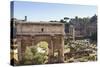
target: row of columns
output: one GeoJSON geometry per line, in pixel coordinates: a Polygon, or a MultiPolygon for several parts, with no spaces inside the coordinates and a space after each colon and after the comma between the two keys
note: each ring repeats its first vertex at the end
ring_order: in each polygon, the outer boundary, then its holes
{"type": "MultiPolygon", "coordinates": [[[[54,38],[52,36],[51,38],[48,44],[50,44],[48,46],[49,50],[48,57],[48,63],[54,63],[54,39],[53,41],[54,38]]],[[[57,58],[58,62],[62,63],[60,62],[64,62],[64,38],[62,37],[60,37],[61,42],[58,44],[59,46],[58,51],[58,60],[57,58]]],[[[18,49],[18,56],[19,62],[23,60],[22,57],[23,57],[21,49],[23,49],[23,47],[21,47],[22,43],[22,39],[20,38],[17,39],[18,49]]],[[[33,45],[35,41],[34,42],[34,38],[32,38],[32,45],[33,45]]],[[[57,46],[57,47],[58,47],[58,46],[57,46]]]]}
{"type": "MultiPolygon", "coordinates": [[[[62,38],[59,40],[61,40],[59,44],[55,46],[59,47],[58,48],[58,58],[57,59],[59,63],[65,62],[64,61],[64,40],[63,36],[59,38],[62,38]]],[[[54,40],[55,39],[51,38],[51,42],[49,46],[50,46],[49,49],[49,61],[50,63],[54,63],[54,50],[55,50],[53,45],[56,45],[52,42],[54,42],[54,40]]]]}

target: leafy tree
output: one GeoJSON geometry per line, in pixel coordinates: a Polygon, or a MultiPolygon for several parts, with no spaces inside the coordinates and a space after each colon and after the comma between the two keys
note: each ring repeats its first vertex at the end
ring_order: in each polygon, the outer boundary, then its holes
{"type": "Polygon", "coordinates": [[[47,58],[45,53],[36,53],[34,57],[33,61],[34,59],[33,63],[34,61],[34,64],[43,64],[47,58]]]}
{"type": "MultiPolygon", "coordinates": [[[[30,46],[32,47],[28,47],[26,48],[23,60],[24,65],[25,64],[41,64],[46,63],[44,62],[48,59],[47,54],[48,53],[41,53],[37,51],[37,48],[39,47],[35,46],[30,46]]],[[[44,48],[46,47],[42,46],[40,46],[44,48]]]]}
{"type": "Polygon", "coordinates": [[[60,21],[62,23],[66,23],[66,20],[65,22],[62,18],[60,21]]]}
{"type": "Polygon", "coordinates": [[[38,46],[39,47],[44,49],[45,51],[48,47],[48,43],[44,41],[43,41],[39,43],[38,46]]]}
{"type": "Polygon", "coordinates": [[[30,48],[28,47],[27,46],[25,53],[25,59],[28,60],[32,60],[33,58],[33,53],[32,53],[30,48]]]}
{"type": "Polygon", "coordinates": [[[91,17],[90,22],[97,22],[97,15],[95,15],[91,17]]]}
{"type": "Polygon", "coordinates": [[[70,18],[67,17],[64,17],[64,19],[61,19],[60,22],[65,24],[65,31],[66,33],[69,32],[69,23],[66,21],[70,18]]]}
{"type": "Polygon", "coordinates": [[[70,19],[68,17],[64,17],[65,21],[66,20],[70,19]]]}
{"type": "Polygon", "coordinates": [[[33,59],[33,53],[31,52],[31,48],[29,47],[27,47],[25,51],[25,53],[23,59],[23,63],[26,64],[32,64],[32,62],[31,62],[33,59]]]}
{"type": "Polygon", "coordinates": [[[31,49],[32,54],[35,55],[38,51],[37,52],[37,47],[36,46],[32,46],[31,49]]]}
{"type": "Polygon", "coordinates": [[[97,32],[93,33],[92,34],[90,37],[91,40],[97,42],[97,32]]]}
{"type": "Polygon", "coordinates": [[[64,17],[64,19],[67,23],[67,19],[68,20],[70,19],[68,17],[64,17]]]}
{"type": "Polygon", "coordinates": [[[56,20],[50,20],[50,22],[59,22],[56,20]]]}

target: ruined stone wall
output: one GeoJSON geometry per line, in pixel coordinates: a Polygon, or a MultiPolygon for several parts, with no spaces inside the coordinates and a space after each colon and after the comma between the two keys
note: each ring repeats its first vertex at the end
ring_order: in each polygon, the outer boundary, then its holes
{"type": "Polygon", "coordinates": [[[16,32],[17,38],[17,40],[19,44],[18,47],[18,56],[20,61],[22,61],[22,57],[24,56],[25,50],[27,46],[35,45],[39,42],[42,41],[46,41],[48,43],[49,53],[48,58],[49,56],[48,62],[50,63],[54,63],[54,53],[57,49],[58,55],[58,62],[64,62],[64,35],[63,37],[64,33],[64,24],[60,23],[30,23],[26,22],[28,23],[22,22],[24,23],[16,23],[16,28],[17,32],[16,30],[17,34],[16,32]]]}
{"type": "Polygon", "coordinates": [[[58,23],[59,24],[52,23],[47,23],[49,24],[45,23],[41,24],[43,23],[28,23],[30,24],[24,23],[18,23],[16,24],[17,32],[18,33],[22,32],[25,33],[64,33],[64,24],[60,24],[58,23]]]}

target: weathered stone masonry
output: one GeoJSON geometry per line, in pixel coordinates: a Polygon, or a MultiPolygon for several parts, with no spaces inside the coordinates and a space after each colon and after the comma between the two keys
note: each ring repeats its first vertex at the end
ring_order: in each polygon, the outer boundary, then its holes
{"type": "Polygon", "coordinates": [[[46,41],[48,44],[49,51],[48,55],[49,53],[48,58],[49,58],[48,61],[50,63],[54,63],[54,54],[55,50],[58,50],[58,59],[57,57],[58,62],[64,62],[64,34],[65,36],[64,29],[64,25],[65,24],[61,23],[53,22],[55,23],[51,22],[30,22],[20,21],[16,21],[15,28],[16,26],[16,32],[17,30],[16,34],[18,46],[18,57],[19,61],[22,61],[23,55],[25,52],[26,46],[30,46],[35,45],[39,42],[42,41],[46,41]]]}

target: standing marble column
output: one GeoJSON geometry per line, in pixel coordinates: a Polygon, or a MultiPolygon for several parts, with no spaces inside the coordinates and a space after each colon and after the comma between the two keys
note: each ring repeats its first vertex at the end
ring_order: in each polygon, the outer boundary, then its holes
{"type": "Polygon", "coordinates": [[[60,46],[59,44],[60,48],[58,51],[59,55],[58,53],[58,61],[59,63],[63,63],[64,61],[64,37],[61,37],[61,42],[60,46]]]}
{"type": "Polygon", "coordinates": [[[72,33],[73,37],[73,41],[75,41],[75,29],[73,25],[73,35],[72,33]]]}
{"type": "Polygon", "coordinates": [[[19,62],[22,61],[22,57],[21,46],[21,39],[17,39],[18,51],[18,58],[19,62]]]}
{"type": "Polygon", "coordinates": [[[53,42],[52,37],[49,45],[48,44],[49,48],[49,54],[47,55],[49,55],[48,59],[48,63],[53,63],[54,59],[53,61],[54,56],[53,51],[53,42]]]}

